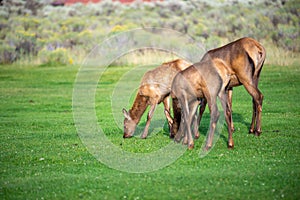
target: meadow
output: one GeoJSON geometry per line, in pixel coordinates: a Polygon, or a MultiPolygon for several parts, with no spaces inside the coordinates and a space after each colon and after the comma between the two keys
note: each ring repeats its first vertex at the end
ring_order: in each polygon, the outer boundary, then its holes
{"type": "MultiPolygon", "coordinates": [[[[78,135],[73,118],[72,107],[72,93],[79,66],[24,66],[16,65],[0,65],[0,174],[0,199],[299,199],[300,171],[300,146],[299,125],[300,113],[299,94],[300,78],[299,63],[288,66],[265,65],[262,71],[259,87],[265,96],[263,106],[262,125],[263,133],[259,138],[248,134],[252,110],[252,100],[243,87],[234,88],[233,101],[233,118],[236,130],[234,134],[235,148],[229,151],[226,146],[227,134],[225,127],[212,151],[204,158],[199,158],[199,152],[209,124],[209,114],[207,110],[200,128],[201,138],[195,142],[195,150],[187,151],[173,163],[161,169],[145,173],[129,173],[124,170],[116,170],[98,161],[89,151],[78,135]]],[[[161,128],[159,132],[145,140],[136,137],[126,140],[122,138],[123,130],[117,126],[112,114],[111,94],[121,76],[133,67],[129,66],[111,66],[106,69],[101,78],[95,99],[95,106],[98,123],[112,143],[126,151],[133,152],[150,152],[170,143],[167,127],[161,128]]],[[[141,125],[145,123],[143,118],[141,125]]]]}

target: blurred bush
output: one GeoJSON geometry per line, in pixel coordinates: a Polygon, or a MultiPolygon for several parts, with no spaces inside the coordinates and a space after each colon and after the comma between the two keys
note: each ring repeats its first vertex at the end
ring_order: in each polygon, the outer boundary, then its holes
{"type": "Polygon", "coordinates": [[[15,47],[5,44],[1,44],[0,47],[0,63],[5,64],[7,64],[11,63],[15,61],[17,56],[16,55],[15,47]]]}
{"type": "Polygon", "coordinates": [[[50,66],[54,66],[59,65],[57,66],[73,64],[74,61],[73,60],[69,55],[69,53],[67,49],[63,48],[58,48],[53,50],[51,49],[44,48],[39,52],[38,57],[41,63],[43,63],[40,65],[50,66]]]}
{"type": "Polygon", "coordinates": [[[74,4],[70,6],[56,7],[51,6],[49,0],[3,0],[0,9],[0,63],[11,63],[29,56],[37,57],[41,63],[56,63],[69,64],[69,55],[74,54],[75,63],[81,62],[82,57],[107,36],[134,28],[147,27],[171,28],[191,36],[198,42],[206,44],[208,49],[217,47],[220,45],[238,38],[248,36],[255,38],[260,41],[266,42],[288,51],[295,52],[300,52],[300,1],[296,0],[284,1],[279,0],[241,1],[224,1],[220,0],[212,1],[201,0],[191,1],[173,1],[169,0],[144,3],[140,1],[125,5],[115,1],[104,0],[97,4],[74,4]],[[78,55],[79,52],[84,55],[78,55]]]}

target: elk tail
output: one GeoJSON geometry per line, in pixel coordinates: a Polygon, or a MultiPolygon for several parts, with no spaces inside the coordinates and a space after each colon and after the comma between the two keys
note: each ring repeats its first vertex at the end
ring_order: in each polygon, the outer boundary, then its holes
{"type": "Polygon", "coordinates": [[[248,51],[246,52],[248,57],[249,63],[251,64],[252,68],[252,76],[254,81],[257,86],[259,78],[265,59],[266,55],[266,53],[265,49],[263,46],[258,44],[255,49],[257,50],[255,51],[248,51]]]}
{"type": "Polygon", "coordinates": [[[259,47],[258,45],[257,60],[253,76],[253,78],[256,84],[258,84],[258,80],[259,80],[260,73],[264,64],[265,59],[266,57],[266,53],[265,49],[261,44],[259,47]]]}

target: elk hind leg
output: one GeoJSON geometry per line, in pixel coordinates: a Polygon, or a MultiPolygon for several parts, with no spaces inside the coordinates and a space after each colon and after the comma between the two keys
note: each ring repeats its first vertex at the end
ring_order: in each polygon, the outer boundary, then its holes
{"type": "Polygon", "coordinates": [[[255,130],[256,117],[257,113],[255,100],[253,98],[252,100],[253,106],[252,119],[249,131],[250,134],[254,134],[255,130]]]}
{"type": "Polygon", "coordinates": [[[186,120],[186,124],[185,122],[186,127],[185,132],[185,139],[188,146],[188,149],[193,149],[194,147],[194,143],[192,135],[191,128],[192,122],[196,122],[195,119],[195,115],[197,108],[199,104],[198,100],[197,99],[190,101],[189,104],[184,105],[186,106],[185,111],[189,111],[188,112],[184,112],[184,117],[186,120]]]}
{"type": "MultiPolygon", "coordinates": [[[[217,105],[215,100],[211,102],[208,101],[208,103],[210,111],[210,127],[208,135],[206,141],[206,145],[204,150],[209,150],[212,146],[213,138],[217,123],[217,122],[219,118],[220,113],[219,113],[217,105]]],[[[215,97],[214,99],[216,99],[215,97]]]]}
{"type": "Polygon", "coordinates": [[[191,128],[192,122],[194,126],[193,134],[195,135],[198,134],[198,123],[196,115],[197,109],[199,105],[199,101],[196,99],[191,102],[190,101],[189,108],[189,112],[187,117],[189,122],[191,123],[187,124],[188,137],[187,135],[188,143],[188,147],[189,149],[193,149],[194,147],[194,143],[192,135],[191,128]]]}
{"type": "Polygon", "coordinates": [[[203,98],[200,100],[199,113],[196,117],[197,121],[197,125],[194,125],[194,135],[195,139],[198,139],[200,136],[199,130],[198,129],[200,125],[201,120],[206,107],[207,102],[205,98],[203,98]]]}
{"type": "Polygon", "coordinates": [[[257,85],[251,84],[244,84],[245,87],[249,94],[252,96],[253,100],[253,111],[252,120],[250,128],[249,133],[253,133],[257,136],[259,136],[261,133],[261,116],[262,110],[263,96],[262,94],[256,86],[257,85]]]}

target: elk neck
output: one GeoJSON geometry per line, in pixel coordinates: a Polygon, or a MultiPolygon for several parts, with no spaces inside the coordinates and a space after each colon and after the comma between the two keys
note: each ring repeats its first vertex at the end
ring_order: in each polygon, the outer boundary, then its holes
{"type": "Polygon", "coordinates": [[[134,122],[135,121],[137,125],[138,124],[148,105],[148,98],[144,96],[143,96],[138,93],[136,97],[132,107],[129,111],[130,116],[134,122]]]}

